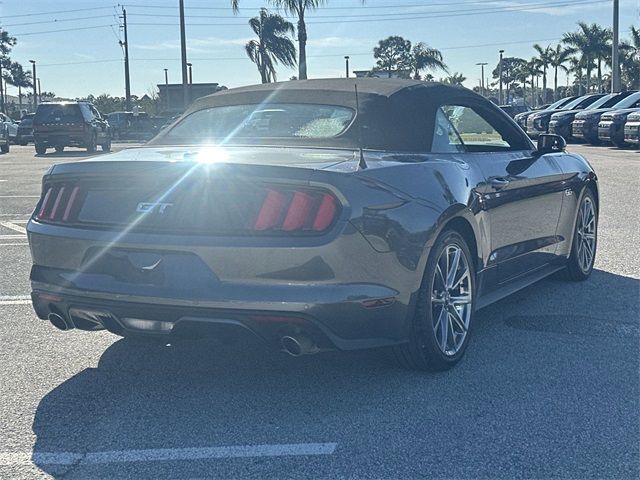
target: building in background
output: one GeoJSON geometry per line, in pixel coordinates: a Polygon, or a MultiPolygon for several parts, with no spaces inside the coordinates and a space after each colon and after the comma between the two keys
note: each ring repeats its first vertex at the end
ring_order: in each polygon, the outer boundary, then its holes
{"type": "MultiPolygon", "coordinates": [[[[159,92],[160,109],[163,115],[174,115],[184,111],[183,104],[183,84],[157,84],[159,92]]],[[[190,103],[198,98],[215,93],[221,90],[225,90],[228,88],[217,83],[195,83],[189,85],[190,97],[190,103]]]]}

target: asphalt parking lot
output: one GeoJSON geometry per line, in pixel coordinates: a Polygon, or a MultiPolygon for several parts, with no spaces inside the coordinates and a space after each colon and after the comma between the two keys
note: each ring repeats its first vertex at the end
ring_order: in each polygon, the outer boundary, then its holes
{"type": "Polygon", "coordinates": [[[61,332],[36,317],[28,301],[30,259],[24,228],[40,192],[40,178],[50,164],[87,158],[81,150],[35,157],[33,147],[13,147],[0,160],[0,478],[113,478],[273,477],[318,478],[638,478],[640,474],[640,354],[640,215],[637,208],[640,191],[640,151],[572,145],[568,149],[585,155],[597,169],[601,187],[600,236],[595,270],[591,279],[578,285],[549,278],[479,312],[467,356],[457,368],[442,374],[422,374],[398,369],[385,351],[323,354],[295,359],[250,341],[232,346],[202,343],[161,347],[132,347],[110,333],[61,332]]]}

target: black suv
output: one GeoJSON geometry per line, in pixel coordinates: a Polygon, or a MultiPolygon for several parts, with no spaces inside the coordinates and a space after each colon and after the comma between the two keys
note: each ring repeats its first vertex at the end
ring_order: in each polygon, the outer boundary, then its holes
{"type": "Polygon", "coordinates": [[[41,154],[46,153],[47,148],[54,148],[58,152],[62,152],[66,146],[72,146],[86,148],[88,152],[95,152],[99,144],[103,151],[111,151],[111,135],[108,123],[91,103],[80,101],[78,102],[67,102],[45,103],[38,105],[33,122],[33,133],[36,153],[41,154]]]}

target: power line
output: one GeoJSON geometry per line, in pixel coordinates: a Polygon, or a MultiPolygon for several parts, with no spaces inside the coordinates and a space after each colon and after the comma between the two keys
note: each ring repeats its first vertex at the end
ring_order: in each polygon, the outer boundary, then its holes
{"type": "Polygon", "coordinates": [[[82,17],[73,18],[65,19],[51,19],[33,22],[20,23],[12,24],[6,24],[2,27],[8,27],[21,26],[42,24],[46,24],[64,22],[78,21],[102,18],[109,18],[113,16],[109,14],[110,15],[101,15],[82,17]]]}
{"type": "Polygon", "coordinates": [[[19,33],[11,34],[17,37],[43,34],[63,32],[86,30],[98,28],[102,28],[113,27],[113,24],[105,24],[103,25],[98,25],[83,27],[79,27],[64,29],[53,30],[34,32],[19,33]]]}
{"type": "MultiPolygon", "coordinates": [[[[390,17],[401,16],[405,17],[410,15],[410,18],[439,18],[447,16],[474,15],[480,13],[496,13],[536,9],[543,9],[553,7],[598,3],[603,3],[609,0],[576,0],[570,1],[566,0],[562,2],[550,3],[536,3],[527,5],[503,7],[491,7],[472,10],[461,10],[457,11],[445,10],[426,12],[403,12],[362,14],[358,13],[353,15],[314,15],[312,19],[327,19],[332,18],[349,19],[377,17],[381,19],[386,19],[390,17]],[[445,14],[441,16],[438,14],[445,14]]],[[[186,18],[203,18],[226,19],[230,18],[229,15],[186,15],[186,18]]],[[[175,18],[175,15],[169,14],[152,14],[146,13],[133,13],[130,15],[150,17],[162,17],[175,18]]],[[[236,16],[235,19],[242,20],[248,20],[254,17],[249,16],[244,17],[236,16]]],[[[329,23],[327,22],[320,22],[311,20],[308,24],[317,23],[329,23]]],[[[295,16],[285,15],[286,18],[298,18],[295,16]]]]}
{"type": "Polygon", "coordinates": [[[114,7],[114,5],[110,6],[100,7],[92,7],[84,8],[69,10],[63,10],[42,12],[25,14],[11,15],[3,15],[3,18],[13,18],[26,17],[48,15],[52,14],[69,13],[74,13],[82,11],[86,11],[106,9],[110,9],[114,7]]]}

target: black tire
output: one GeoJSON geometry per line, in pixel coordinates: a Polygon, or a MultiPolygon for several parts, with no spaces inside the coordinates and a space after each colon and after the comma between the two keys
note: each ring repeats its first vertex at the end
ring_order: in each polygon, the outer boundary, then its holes
{"type": "Polygon", "coordinates": [[[7,143],[4,144],[0,146],[0,152],[3,154],[9,153],[10,149],[10,146],[8,140],[7,143]]]}
{"type": "Polygon", "coordinates": [[[475,306],[475,264],[467,244],[463,237],[457,232],[453,230],[446,230],[441,234],[430,252],[422,282],[411,327],[409,342],[392,347],[397,361],[402,367],[412,370],[437,371],[447,370],[457,364],[463,357],[467,347],[473,322],[475,306]],[[452,245],[458,247],[464,253],[469,271],[469,283],[472,294],[472,300],[469,305],[470,311],[466,334],[459,349],[453,354],[446,355],[440,347],[434,331],[434,305],[432,301],[432,293],[436,279],[436,268],[443,252],[452,245]]]}
{"type": "Polygon", "coordinates": [[[89,143],[86,148],[87,152],[91,153],[95,153],[97,149],[97,140],[96,135],[94,132],[91,136],[89,143]]]}
{"type": "Polygon", "coordinates": [[[575,281],[584,281],[591,275],[595,261],[597,250],[598,205],[595,199],[595,195],[588,187],[584,192],[579,204],[576,215],[576,220],[574,230],[574,235],[570,255],[568,259],[566,269],[561,272],[561,276],[566,280],[575,281]],[[579,246],[581,239],[578,232],[581,227],[581,220],[580,215],[584,202],[590,202],[594,209],[595,221],[595,235],[593,249],[593,255],[588,268],[586,269],[581,266],[579,258],[580,254],[579,246]]]}
{"type": "Polygon", "coordinates": [[[19,145],[22,146],[27,146],[28,142],[20,142],[19,145]]]}
{"type": "Polygon", "coordinates": [[[42,155],[46,154],[47,147],[45,145],[36,143],[35,145],[35,149],[37,154],[42,155]]]}
{"type": "Polygon", "coordinates": [[[61,153],[63,152],[65,147],[63,146],[55,146],[55,150],[57,153],[61,153]]]}
{"type": "Polygon", "coordinates": [[[106,143],[101,144],[101,150],[104,152],[110,152],[111,150],[111,139],[108,139],[104,142],[106,143]]]}

